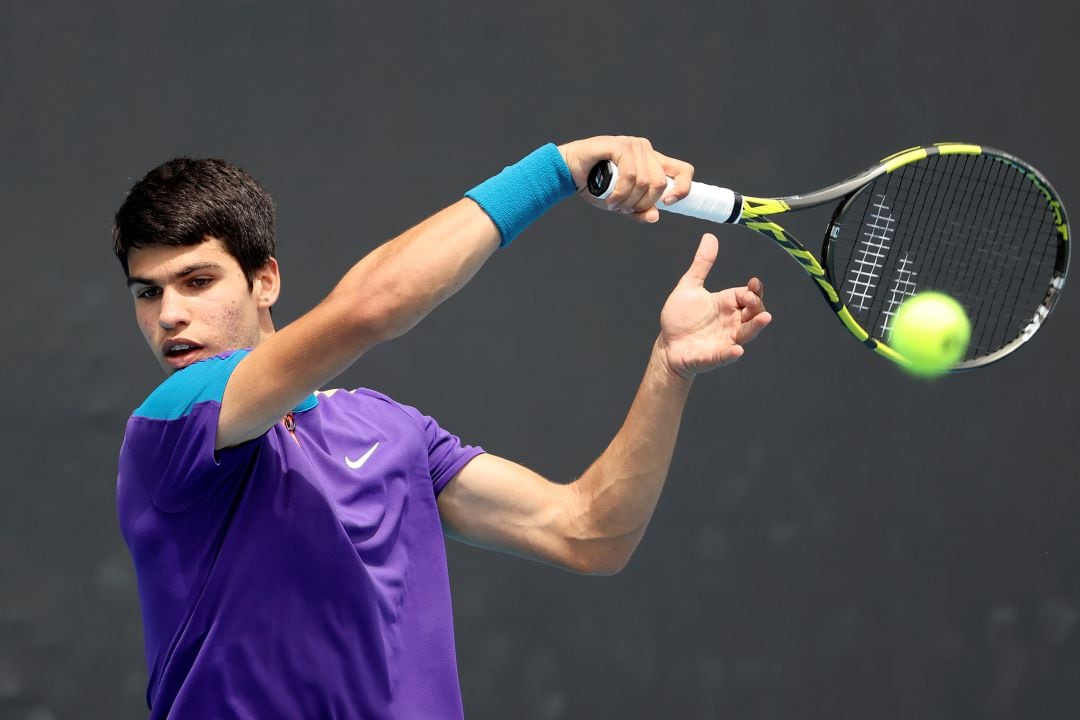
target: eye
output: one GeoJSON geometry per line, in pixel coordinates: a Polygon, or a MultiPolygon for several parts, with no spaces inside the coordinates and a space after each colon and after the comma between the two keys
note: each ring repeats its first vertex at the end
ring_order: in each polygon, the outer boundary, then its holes
{"type": "Polygon", "coordinates": [[[189,286],[195,288],[203,288],[207,286],[212,282],[212,278],[204,277],[200,277],[198,278],[194,278],[189,282],[189,286]]]}
{"type": "Polygon", "coordinates": [[[136,299],[143,299],[148,300],[157,298],[161,292],[160,288],[152,287],[147,287],[135,294],[136,299]]]}

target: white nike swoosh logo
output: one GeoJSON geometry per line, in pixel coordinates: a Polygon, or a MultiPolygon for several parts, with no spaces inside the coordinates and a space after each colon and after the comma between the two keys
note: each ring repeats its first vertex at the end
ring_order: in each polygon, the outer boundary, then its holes
{"type": "Polygon", "coordinates": [[[358,459],[354,461],[345,456],[345,464],[351,469],[358,469],[363,466],[372,455],[379,445],[377,441],[367,452],[358,459]]]}

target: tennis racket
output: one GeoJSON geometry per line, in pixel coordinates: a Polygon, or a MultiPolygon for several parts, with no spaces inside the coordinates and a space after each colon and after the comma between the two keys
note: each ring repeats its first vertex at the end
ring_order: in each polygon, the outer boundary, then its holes
{"type": "MultiPolygon", "coordinates": [[[[890,323],[903,299],[925,290],[943,291],[961,303],[972,321],[972,336],[966,355],[952,370],[962,370],[985,366],[1004,357],[1028,341],[1044,325],[1064,286],[1069,260],[1069,231],[1065,209],[1053,187],[1041,173],[1016,157],[988,147],[958,143],[942,143],[900,151],[843,182],[804,195],[764,198],[746,196],[732,190],[696,182],[685,199],[659,209],[719,223],[740,224],[776,241],[807,272],[846,329],[868,348],[901,365],[908,361],[889,345],[890,323]],[[834,204],[819,259],[769,216],[834,204]]],[[[617,167],[605,161],[592,169],[588,181],[588,192],[601,199],[609,195],[617,179],[617,167]]]]}

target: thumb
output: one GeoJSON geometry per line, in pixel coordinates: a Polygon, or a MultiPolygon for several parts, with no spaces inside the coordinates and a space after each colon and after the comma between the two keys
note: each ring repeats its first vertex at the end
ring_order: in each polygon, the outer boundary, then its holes
{"type": "Polygon", "coordinates": [[[702,237],[691,265],[679,282],[679,287],[703,287],[706,279],[717,258],[718,252],[718,241],[715,235],[706,232],[702,237]]]}

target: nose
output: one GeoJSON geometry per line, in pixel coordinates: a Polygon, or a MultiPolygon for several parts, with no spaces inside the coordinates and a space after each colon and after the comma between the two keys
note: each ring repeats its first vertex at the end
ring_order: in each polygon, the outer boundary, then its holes
{"type": "Polygon", "coordinates": [[[159,309],[159,324],[163,329],[170,330],[180,325],[189,324],[189,312],[183,295],[169,288],[165,288],[162,292],[161,303],[159,309]]]}

